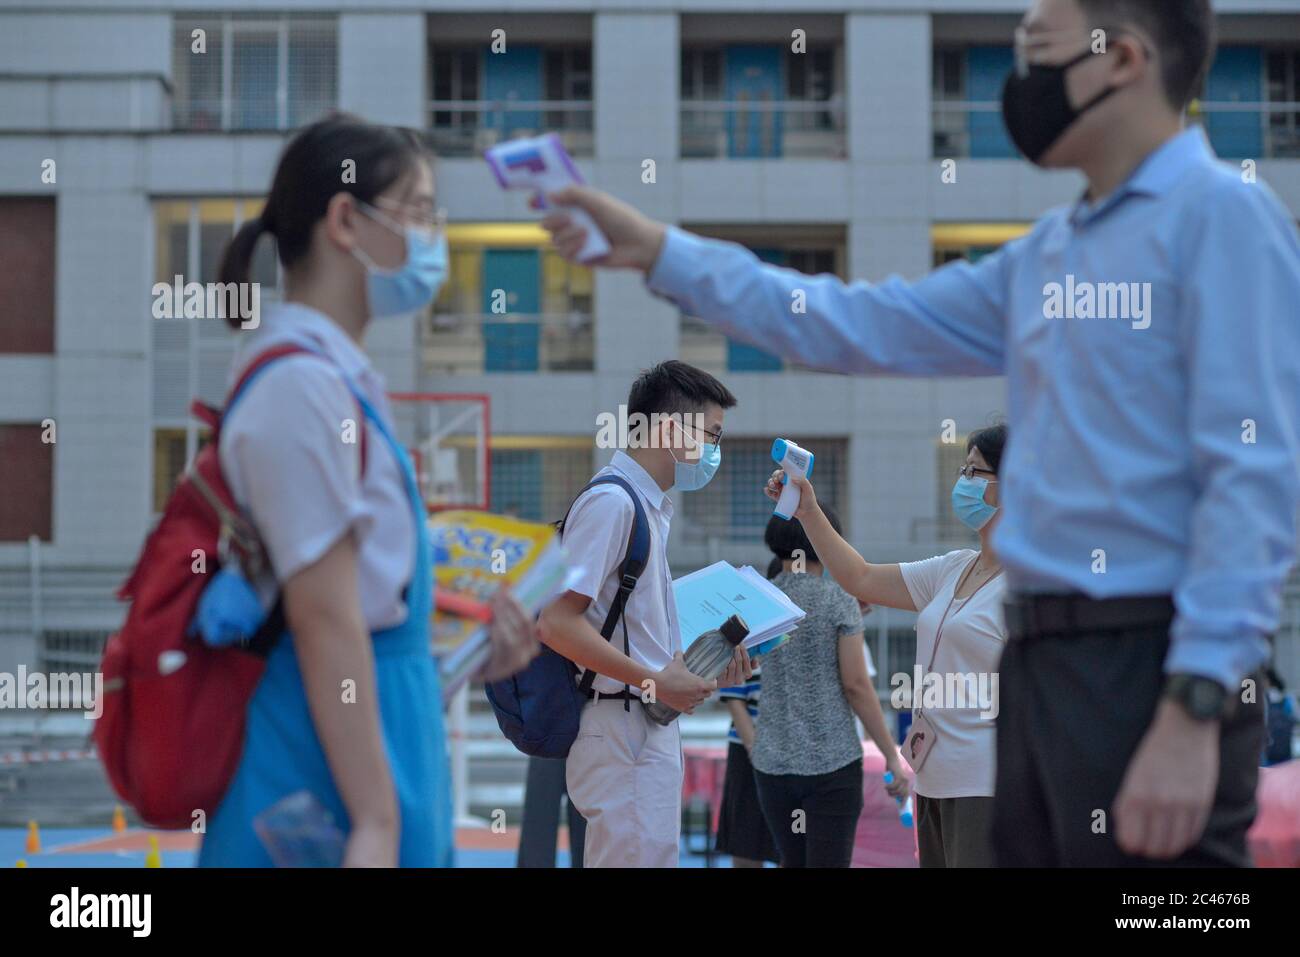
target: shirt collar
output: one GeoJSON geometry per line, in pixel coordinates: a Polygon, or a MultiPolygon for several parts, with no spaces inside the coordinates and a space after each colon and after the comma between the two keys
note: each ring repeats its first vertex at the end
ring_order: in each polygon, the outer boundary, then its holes
{"type": "Polygon", "coordinates": [[[1148,155],[1121,185],[1099,204],[1088,205],[1086,190],[1077,202],[1070,216],[1071,225],[1079,226],[1092,220],[1131,195],[1142,194],[1158,198],[1166,195],[1191,168],[1212,160],[1214,155],[1201,126],[1192,126],[1177,134],[1148,155]]]}
{"type": "Polygon", "coordinates": [[[620,472],[638,489],[651,505],[661,510],[667,505],[671,504],[670,498],[643,466],[622,450],[617,450],[610,462],[610,467],[620,472]]]}

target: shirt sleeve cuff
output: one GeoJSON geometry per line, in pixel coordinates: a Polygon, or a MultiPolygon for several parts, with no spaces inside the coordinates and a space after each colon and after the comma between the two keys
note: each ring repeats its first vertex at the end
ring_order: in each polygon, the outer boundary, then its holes
{"type": "Polygon", "coordinates": [[[1269,655],[1268,641],[1258,635],[1244,638],[1212,636],[1201,634],[1186,634],[1179,636],[1176,630],[1165,660],[1163,669],[1166,674],[1184,674],[1197,675],[1215,680],[1231,691],[1239,686],[1243,679],[1264,665],[1269,655]]]}
{"type": "Polygon", "coordinates": [[[703,251],[704,241],[674,226],[668,226],[658,258],[647,276],[646,285],[651,292],[670,298],[683,294],[691,282],[703,251]]]}

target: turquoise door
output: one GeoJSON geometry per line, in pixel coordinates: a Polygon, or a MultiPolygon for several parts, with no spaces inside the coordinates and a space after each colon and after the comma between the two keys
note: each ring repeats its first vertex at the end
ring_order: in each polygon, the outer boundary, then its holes
{"type": "MultiPolygon", "coordinates": [[[[509,45],[506,53],[492,53],[489,47],[484,49],[483,98],[492,101],[539,101],[544,98],[543,85],[542,52],[539,47],[509,45]]],[[[517,132],[531,134],[541,132],[541,114],[537,109],[499,113],[494,111],[484,115],[482,124],[485,128],[499,130],[502,138],[509,138],[517,132]]]]}
{"type": "Polygon", "coordinates": [[[774,111],[745,109],[746,103],[772,103],[782,99],[782,48],[778,46],[734,45],[727,48],[725,54],[725,99],[738,105],[727,114],[728,156],[748,158],[775,157],[781,155],[782,116],[774,111]]]}
{"type": "MultiPolygon", "coordinates": [[[[1262,85],[1263,72],[1262,51],[1259,47],[1230,46],[1220,47],[1207,79],[1205,101],[1256,103],[1264,99],[1262,85]]],[[[1234,112],[1209,112],[1205,114],[1205,127],[1216,153],[1225,158],[1259,158],[1263,150],[1263,121],[1258,111],[1234,112]]]]}
{"type": "MultiPolygon", "coordinates": [[[[1003,86],[1014,65],[1014,55],[1011,47],[999,46],[972,46],[966,52],[966,85],[968,101],[976,103],[1000,103],[1003,86]]],[[[973,111],[968,114],[968,126],[970,141],[970,157],[975,158],[1015,158],[1018,154],[1007,135],[1000,110],[973,111]]]]}
{"type": "Polygon", "coordinates": [[[498,290],[504,295],[505,316],[537,317],[540,313],[540,251],[535,249],[488,249],[483,254],[483,313],[484,365],[487,372],[534,372],[539,370],[539,323],[536,319],[517,321],[496,320],[493,305],[499,301],[498,290]]]}
{"type": "MultiPolygon", "coordinates": [[[[727,367],[730,372],[757,372],[780,371],[783,363],[780,358],[754,346],[727,339],[727,367]]],[[[765,262],[782,266],[786,264],[786,256],[784,250],[760,248],[752,250],[759,259],[765,262]]]]}

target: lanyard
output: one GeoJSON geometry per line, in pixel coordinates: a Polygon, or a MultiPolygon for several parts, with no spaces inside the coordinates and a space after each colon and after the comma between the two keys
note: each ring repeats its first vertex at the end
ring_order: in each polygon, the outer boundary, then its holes
{"type": "MultiPolygon", "coordinates": [[[[941,639],[943,627],[955,601],[957,593],[965,583],[977,564],[980,556],[976,557],[965,570],[955,586],[951,597],[936,630],[936,634],[929,661],[922,675],[922,680],[932,669],[941,639]]],[[[1000,567],[998,572],[981,583],[964,601],[969,602],[987,584],[1003,573],[1000,567]]],[[[918,716],[922,709],[916,707],[915,712],[918,716]]]]}

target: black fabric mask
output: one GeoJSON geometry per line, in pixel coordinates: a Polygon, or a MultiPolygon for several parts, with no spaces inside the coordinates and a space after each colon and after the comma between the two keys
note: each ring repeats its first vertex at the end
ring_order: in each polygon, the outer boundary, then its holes
{"type": "Polygon", "coordinates": [[[1032,163],[1039,164],[1043,156],[1081,115],[1114,93],[1119,88],[1109,87],[1077,109],[1070,105],[1065,76],[1069,69],[1094,55],[1090,50],[1065,63],[1057,65],[1028,65],[1027,75],[1021,76],[1014,68],[1005,82],[1002,94],[1002,112],[1005,125],[1014,144],[1032,163]]]}

